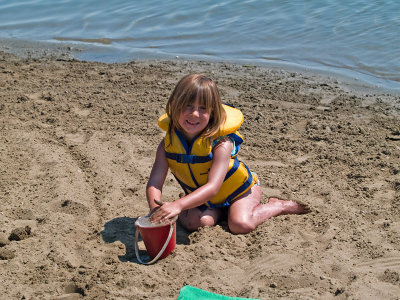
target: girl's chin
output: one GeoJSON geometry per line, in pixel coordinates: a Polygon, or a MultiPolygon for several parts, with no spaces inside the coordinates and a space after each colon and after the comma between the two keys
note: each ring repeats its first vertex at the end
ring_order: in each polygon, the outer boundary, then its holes
{"type": "Polygon", "coordinates": [[[195,131],[201,131],[200,128],[199,124],[194,124],[186,123],[185,129],[188,131],[194,132],[195,131]]]}

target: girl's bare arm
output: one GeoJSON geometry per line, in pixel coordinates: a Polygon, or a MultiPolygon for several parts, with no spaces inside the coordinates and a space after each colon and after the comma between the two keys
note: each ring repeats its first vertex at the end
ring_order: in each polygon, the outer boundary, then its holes
{"type": "Polygon", "coordinates": [[[155,159],[146,188],[146,195],[150,210],[151,211],[158,207],[154,200],[161,200],[162,192],[162,187],[163,187],[168,170],[168,163],[165,155],[164,144],[164,140],[162,140],[158,146],[155,159]]]}

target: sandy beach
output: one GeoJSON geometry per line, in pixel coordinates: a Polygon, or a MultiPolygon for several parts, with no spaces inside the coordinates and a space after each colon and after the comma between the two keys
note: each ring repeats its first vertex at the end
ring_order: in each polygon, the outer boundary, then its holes
{"type": "MultiPolygon", "coordinates": [[[[365,92],[344,90],[335,79],[246,65],[188,61],[145,61],[116,64],[83,62],[67,58],[23,59],[0,51],[0,299],[176,299],[181,288],[188,285],[228,296],[264,299],[400,299],[400,96],[365,92]],[[164,134],[157,126],[157,118],[162,114],[170,93],[180,77],[193,72],[205,73],[216,81],[224,101],[242,109],[245,119],[240,131],[245,140],[239,156],[260,178],[265,202],[272,196],[307,202],[313,211],[306,215],[280,216],[267,221],[250,234],[234,235],[229,232],[224,219],[218,226],[188,233],[178,224],[176,249],[171,255],[151,266],[138,264],[134,251],[135,219],[148,213],[145,189],[157,146],[164,134]]],[[[181,191],[172,176],[168,174],[163,201],[175,200],[181,191]]],[[[141,254],[146,255],[142,243],[141,254]]]]}

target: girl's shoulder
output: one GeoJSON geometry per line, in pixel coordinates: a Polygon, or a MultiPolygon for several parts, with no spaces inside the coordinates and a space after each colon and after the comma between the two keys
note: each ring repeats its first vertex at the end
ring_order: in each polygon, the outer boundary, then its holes
{"type": "Polygon", "coordinates": [[[230,141],[233,143],[235,142],[233,138],[227,135],[223,135],[225,136],[220,136],[214,139],[213,139],[212,143],[212,147],[216,146],[218,144],[223,142],[230,141]]]}
{"type": "Polygon", "coordinates": [[[226,142],[231,142],[233,145],[233,149],[231,153],[231,156],[237,155],[236,154],[235,140],[230,136],[226,135],[222,136],[220,136],[216,138],[212,141],[212,149],[214,150],[215,147],[220,144],[226,142]]]}

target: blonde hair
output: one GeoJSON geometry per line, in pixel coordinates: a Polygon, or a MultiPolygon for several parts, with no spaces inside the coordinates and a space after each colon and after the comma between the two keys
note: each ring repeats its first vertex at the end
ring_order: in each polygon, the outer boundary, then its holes
{"type": "Polygon", "coordinates": [[[171,121],[169,128],[169,133],[174,127],[181,131],[182,129],[178,121],[181,112],[186,108],[186,106],[198,100],[200,104],[205,106],[206,110],[210,112],[210,120],[203,132],[203,136],[206,138],[210,138],[218,133],[221,125],[225,122],[226,117],[226,113],[222,106],[220,95],[217,87],[214,81],[202,74],[190,74],[183,77],[176,85],[170,97],[166,106],[166,111],[171,121]]]}

